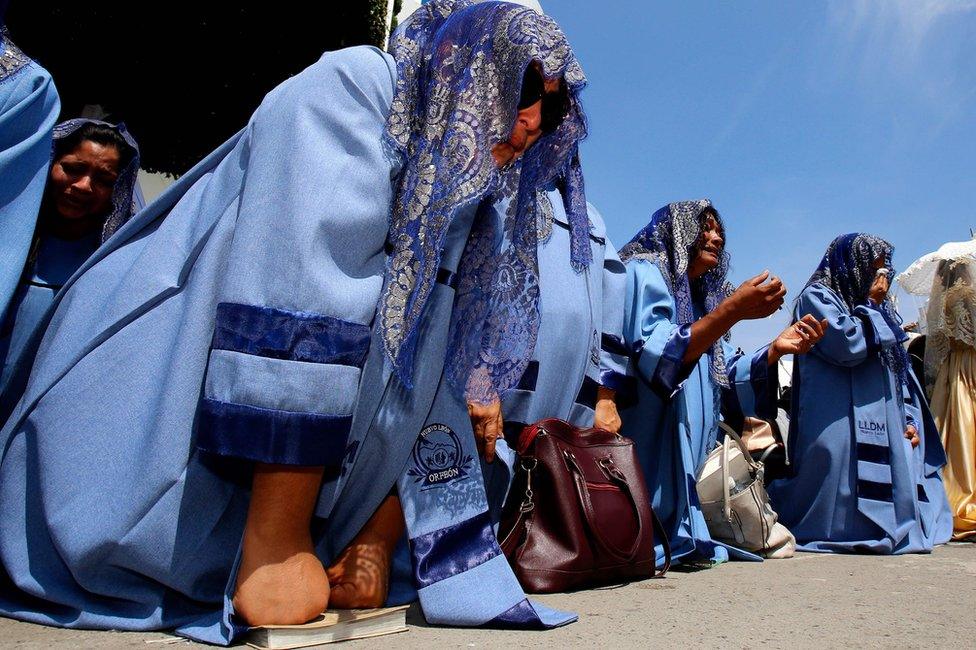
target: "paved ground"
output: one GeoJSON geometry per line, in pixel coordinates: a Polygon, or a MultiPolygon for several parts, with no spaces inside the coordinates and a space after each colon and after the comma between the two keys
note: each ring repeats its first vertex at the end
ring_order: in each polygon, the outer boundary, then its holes
{"type": "MultiPolygon", "coordinates": [[[[887,648],[976,647],[973,624],[976,610],[976,544],[958,544],[939,548],[930,556],[875,557],[802,554],[793,559],[754,564],[732,563],[707,570],[671,572],[667,578],[578,593],[539,597],[550,605],[579,612],[580,622],[546,633],[428,628],[415,608],[409,612],[410,631],[376,640],[344,643],[343,650],[417,648],[625,647],[824,648],[854,647],[887,648]]],[[[140,648],[144,650],[206,647],[158,634],[89,632],[54,629],[0,619],[0,647],[21,649],[74,648],[140,648]]]]}

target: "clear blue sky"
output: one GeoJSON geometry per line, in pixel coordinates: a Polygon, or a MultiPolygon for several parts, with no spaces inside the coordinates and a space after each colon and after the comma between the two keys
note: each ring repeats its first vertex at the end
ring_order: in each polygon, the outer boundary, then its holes
{"type": "MultiPolygon", "coordinates": [[[[543,9],[561,23],[590,81],[583,97],[591,128],[583,152],[588,197],[605,216],[610,235],[619,248],[647,221],[654,209],[674,200],[709,197],[726,219],[735,285],[768,267],[787,282],[791,303],[835,235],[866,230],[894,243],[897,270],[946,241],[967,239],[976,219],[972,198],[976,192],[976,0],[882,0],[725,2],[709,1],[658,2],[631,0],[542,0],[543,9]]],[[[749,350],[766,342],[787,323],[785,311],[769,319],[741,324],[734,329],[734,342],[749,350]]],[[[911,297],[901,296],[900,307],[907,321],[916,319],[911,297]]]]}

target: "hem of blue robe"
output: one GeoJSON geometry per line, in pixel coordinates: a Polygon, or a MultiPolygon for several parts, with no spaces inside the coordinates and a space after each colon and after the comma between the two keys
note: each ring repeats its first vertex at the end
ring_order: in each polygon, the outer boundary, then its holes
{"type": "Polygon", "coordinates": [[[206,453],[264,463],[311,466],[338,466],[344,458],[353,417],[277,410],[230,403],[204,398],[201,402],[196,447],[206,453]]]}
{"type": "Polygon", "coordinates": [[[933,547],[914,548],[907,546],[901,549],[895,547],[890,539],[883,540],[869,540],[850,542],[813,541],[797,545],[797,551],[811,553],[858,554],[881,555],[923,554],[931,553],[933,547]]]}

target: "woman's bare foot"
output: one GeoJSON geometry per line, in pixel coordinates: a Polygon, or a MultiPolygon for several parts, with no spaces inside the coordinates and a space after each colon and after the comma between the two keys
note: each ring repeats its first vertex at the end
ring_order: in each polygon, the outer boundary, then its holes
{"type": "Polygon", "coordinates": [[[250,625],[287,624],[299,624],[307,622],[325,611],[330,599],[330,585],[325,569],[313,550],[311,541],[294,548],[282,548],[281,544],[252,545],[250,549],[245,538],[245,547],[233,601],[234,611],[250,625]]]}
{"type": "Polygon", "coordinates": [[[390,495],[383,502],[362,530],[327,571],[328,580],[331,586],[330,606],[338,609],[374,608],[383,606],[387,598],[392,558],[395,547],[404,529],[404,522],[398,498],[390,495]]]}
{"type": "Polygon", "coordinates": [[[310,521],[321,483],[322,468],[278,465],[256,464],[252,493],[243,540],[242,556],[233,600],[234,612],[250,625],[299,624],[309,621],[324,611],[329,603],[329,581],[322,563],[314,553],[310,530],[310,521]]]}

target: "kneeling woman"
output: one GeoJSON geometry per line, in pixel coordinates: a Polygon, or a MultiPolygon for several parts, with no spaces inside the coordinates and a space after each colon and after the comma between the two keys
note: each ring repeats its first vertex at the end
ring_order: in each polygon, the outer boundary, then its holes
{"type": "Polygon", "coordinates": [[[201,162],[104,244],[57,296],[24,393],[0,436],[0,614],[60,626],[137,630],[170,628],[199,640],[229,644],[244,624],[301,623],[332,607],[380,606],[387,596],[391,547],[406,527],[415,564],[412,579],[429,623],[542,628],[569,622],[574,617],[528,602],[492,535],[467,400],[489,411],[522,374],[538,327],[535,199],[572,161],[586,126],[578,99],[584,75],[557,25],[541,14],[512,3],[435,0],[420,7],[392,37],[392,56],[363,46],[330,53],[268,94],[247,127],[201,162]],[[518,173],[516,218],[506,222],[503,238],[492,205],[506,196],[501,177],[518,173]],[[519,108],[520,81],[533,77],[543,92],[519,108]]]}
{"type": "Polygon", "coordinates": [[[90,119],[72,119],[55,126],[53,133],[53,155],[42,200],[34,206],[34,214],[24,219],[34,231],[32,242],[23,241],[26,260],[18,286],[10,298],[9,307],[0,327],[0,357],[3,361],[0,391],[7,385],[14,364],[59,290],[90,255],[134,213],[133,194],[139,167],[138,146],[123,124],[114,125],[90,119]]]}
{"type": "Polygon", "coordinates": [[[894,553],[929,552],[935,544],[947,542],[952,532],[952,519],[939,471],[946,459],[937,431],[902,344],[906,337],[888,293],[893,248],[887,241],[858,232],[837,237],[829,246],[821,262],[797,300],[794,314],[811,313],[829,323],[823,340],[794,365],[793,410],[788,446],[792,460],[792,476],[772,483],[769,492],[781,521],[793,532],[801,548],[808,551],[894,553]]]}
{"type": "MultiPolygon", "coordinates": [[[[822,325],[812,318],[803,318],[753,355],[734,354],[725,339],[735,322],[769,316],[781,306],[786,290],[781,281],[765,272],[748,280],[733,292],[726,282],[730,259],[724,248],[724,229],[720,216],[708,200],[675,202],[655,212],[650,223],[620,250],[627,269],[623,334],[632,355],[632,370],[636,377],[636,404],[622,410],[622,433],[635,440],[653,505],[671,540],[673,560],[685,557],[718,563],[729,558],[728,548],[710,538],[695,491],[695,476],[717,434],[720,404],[731,419],[745,415],[773,416],[776,374],[769,371],[784,354],[805,352],[822,334],[822,325]]],[[[657,544],[658,562],[663,558],[663,547],[657,544]]]]}

